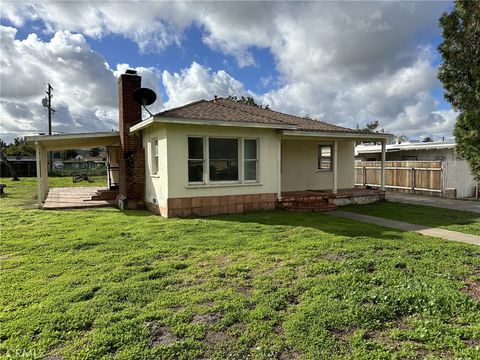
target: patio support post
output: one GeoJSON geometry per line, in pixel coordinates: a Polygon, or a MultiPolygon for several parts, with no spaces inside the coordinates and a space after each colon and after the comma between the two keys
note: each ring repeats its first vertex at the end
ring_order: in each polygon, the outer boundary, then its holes
{"type": "Polygon", "coordinates": [[[338,150],[338,140],[334,140],[333,149],[333,184],[332,189],[333,193],[337,193],[338,187],[337,185],[338,181],[338,176],[337,172],[338,166],[337,168],[338,150]]]}
{"type": "Polygon", "coordinates": [[[382,140],[381,145],[381,190],[385,190],[386,178],[386,140],[382,140]]]}
{"type": "Polygon", "coordinates": [[[37,198],[38,206],[41,207],[45,199],[48,188],[48,164],[47,153],[40,144],[36,141],[36,159],[37,181],[37,198]]]}

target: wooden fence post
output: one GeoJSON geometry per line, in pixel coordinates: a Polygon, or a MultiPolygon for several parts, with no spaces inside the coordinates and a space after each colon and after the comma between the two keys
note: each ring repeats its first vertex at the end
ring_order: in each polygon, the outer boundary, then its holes
{"type": "Polygon", "coordinates": [[[415,167],[412,167],[412,189],[414,195],[415,193],[416,182],[415,175],[415,167]]]}

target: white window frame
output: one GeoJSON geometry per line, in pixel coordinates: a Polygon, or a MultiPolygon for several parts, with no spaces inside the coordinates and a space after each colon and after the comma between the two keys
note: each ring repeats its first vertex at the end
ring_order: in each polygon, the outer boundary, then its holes
{"type": "Polygon", "coordinates": [[[207,146],[206,137],[204,136],[192,135],[188,135],[190,136],[187,136],[187,144],[186,142],[187,148],[187,183],[193,185],[206,184],[208,172],[209,172],[208,168],[209,167],[205,165],[208,164],[208,154],[206,151],[207,149],[206,144],[207,146]],[[203,152],[203,159],[194,159],[190,159],[188,145],[189,147],[188,141],[191,137],[192,138],[202,139],[203,149],[202,154],[203,152]],[[203,173],[202,175],[203,181],[189,181],[189,162],[192,161],[199,161],[201,160],[203,163],[203,173]]]}
{"type": "Polygon", "coordinates": [[[247,138],[242,138],[242,142],[241,140],[242,146],[242,179],[244,183],[255,183],[259,182],[259,165],[258,167],[259,161],[259,139],[257,138],[253,138],[245,137],[247,138]],[[256,142],[256,158],[254,159],[246,159],[245,156],[245,141],[247,140],[255,140],[256,142]],[[248,161],[255,162],[256,166],[256,179],[252,180],[246,180],[245,177],[245,162],[247,162],[248,161]]]}
{"type": "Polygon", "coordinates": [[[186,163],[187,169],[187,186],[203,185],[207,186],[212,185],[259,184],[259,155],[260,139],[252,137],[219,136],[186,135],[187,159],[186,163]],[[229,139],[238,141],[238,180],[214,181],[210,181],[210,169],[209,146],[209,139],[229,139]],[[256,166],[256,180],[244,180],[244,163],[245,159],[244,148],[244,140],[256,140],[257,151],[256,166]],[[203,182],[192,182],[188,180],[189,160],[203,160],[203,182]],[[190,159],[188,153],[188,138],[203,138],[203,159],[190,159]]]}
{"type": "Polygon", "coordinates": [[[159,145],[158,138],[152,138],[151,145],[151,163],[152,175],[158,175],[159,171],[159,145]]]}
{"type": "Polygon", "coordinates": [[[332,144],[319,143],[318,145],[317,143],[317,156],[316,160],[317,164],[317,171],[320,172],[329,172],[333,171],[334,166],[333,161],[334,161],[333,157],[334,145],[332,144]],[[321,147],[329,147],[330,149],[330,167],[328,168],[320,168],[319,165],[319,160],[322,156],[321,155],[321,147]]]}

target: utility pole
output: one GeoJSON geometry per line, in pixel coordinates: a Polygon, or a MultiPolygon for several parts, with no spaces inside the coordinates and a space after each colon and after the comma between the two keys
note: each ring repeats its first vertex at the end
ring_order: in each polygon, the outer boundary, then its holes
{"type": "MultiPolygon", "coordinates": [[[[52,91],[53,89],[49,82],[48,84],[47,91],[46,90],[47,97],[42,100],[42,105],[48,108],[48,134],[52,136],[52,123],[51,125],[52,112],[56,112],[53,110],[51,106],[52,91]]],[[[50,151],[49,155],[50,161],[50,171],[53,171],[53,152],[50,151]]]]}

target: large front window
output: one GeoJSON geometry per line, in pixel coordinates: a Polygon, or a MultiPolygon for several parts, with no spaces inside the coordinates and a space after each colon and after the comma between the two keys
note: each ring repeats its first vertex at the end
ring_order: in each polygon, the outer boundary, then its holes
{"type": "Polygon", "coordinates": [[[203,137],[188,137],[188,182],[192,184],[201,183],[205,184],[227,182],[254,182],[258,181],[258,139],[203,137]]]}
{"type": "Polygon", "coordinates": [[[209,171],[210,181],[238,181],[239,178],[238,173],[238,139],[209,138],[209,171]]]}

